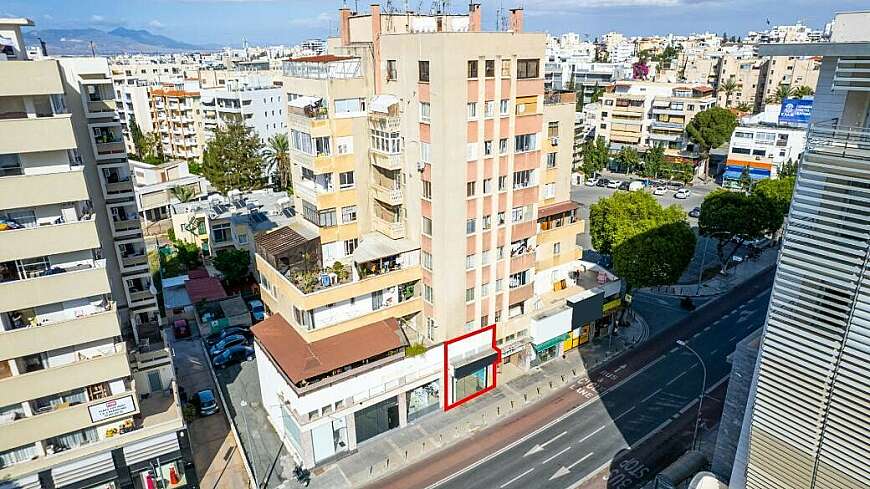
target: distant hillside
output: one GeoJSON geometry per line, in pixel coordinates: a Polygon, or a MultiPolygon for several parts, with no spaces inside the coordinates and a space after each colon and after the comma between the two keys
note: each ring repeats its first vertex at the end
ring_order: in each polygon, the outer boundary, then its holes
{"type": "Polygon", "coordinates": [[[105,55],[127,53],[159,53],[183,51],[206,50],[214,49],[215,46],[201,46],[175,40],[165,36],[153,34],[146,30],[133,30],[119,27],[107,32],[93,28],[85,29],[57,29],[29,30],[24,33],[25,41],[28,45],[35,46],[39,44],[39,37],[46,43],[49,54],[54,55],[91,55],[91,50],[90,42],[94,43],[97,54],[105,55]]]}

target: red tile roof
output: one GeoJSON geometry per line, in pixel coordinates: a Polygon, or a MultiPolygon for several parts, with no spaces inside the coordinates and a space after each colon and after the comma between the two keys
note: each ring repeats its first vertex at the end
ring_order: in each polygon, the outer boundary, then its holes
{"type": "Polygon", "coordinates": [[[196,278],[185,281],[184,285],[192,304],[196,304],[202,300],[212,300],[226,298],[227,294],[222,285],[219,279],[210,277],[204,278],[196,278]]]}
{"type": "Polygon", "coordinates": [[[314,377],[404,346],[406,342],[395,318],[388,318],[365,326],[309,343],[279,314],[275,314],[254,326],[251,330],[259,343],[277,365],[293,383],[314,377]]]}
{"type": "Polygon", "coordinates": [[[572,201],[567,201],[548,206],[539,208],[538,215],[538,219],[547,217],[563,213],[573,210],[579,207],[579,204],[572,201]]]}

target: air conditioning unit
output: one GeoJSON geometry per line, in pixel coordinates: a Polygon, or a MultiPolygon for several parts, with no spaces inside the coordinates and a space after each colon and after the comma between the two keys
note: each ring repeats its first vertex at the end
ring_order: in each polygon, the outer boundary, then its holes
{"type": "Polygon", "coordinates": [[[425,170],[425,167],[426,163],[422,161],[418,161],[417,164],[417,170],[421,172],[425,170]]]}
{"type": "Polygon", "coordinates": [[[550,140],[552,146],[558,146],[559,142],[559,138],[557,137],[551,137],[550,140]]]}

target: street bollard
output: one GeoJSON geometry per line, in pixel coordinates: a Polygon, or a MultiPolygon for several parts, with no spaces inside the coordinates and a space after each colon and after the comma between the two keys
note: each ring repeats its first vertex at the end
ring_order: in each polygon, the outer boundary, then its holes
{"type": "Polygon", "coordinates": [[[524,400],[526,402],[528,402],[528,394],[526,393],[523,394],[524,400]]]}
{"type": "Polygon", "coordinates": [[[564,374],[561,374],[560,376],[563,383],[567,382],[566,381],[566,378],[564,374]]]}
{"type": "Polygon", "coordinates": [[[388,470],[389,470],[390,460],[390,458],[388,457],[386,458],[386,462],[385,469],[388,470]]]}
{"type": "Polygon", "coordinates": [[[512,410],[514,407],[514,400],[510,400],[510,406],[512,410]]]}
{"type": "Polygon", "coordinates": [[[541,395],[541,391],[540,387],[536,387],[536,391],[539,397],[541,395]]]}
{"type": "Polygon", "coordinates": [[[553,383],[551,379],[548,383],[549,383],[549,388],[552,389],[553,387],[553,383]]]}
{"type": "Polygon", "coordinates": [[[576,370],[572,368],[572,375],[576,377],[577,375],[576,370]]]}
{"type": "Polygon", "coordinates": [[[496,416],[500,416],[500,406],[496,406],[496,416]]]}
{"type": "Polygon", "coordinates": [[[373,477],[373,465],[370,465],[370,477],[373,477]]]}
{"type": "Polygon", "coordinates": [[[407,462],[408,458],[408,452],[406,449],[404,452],[404,458],[407,462]]]}

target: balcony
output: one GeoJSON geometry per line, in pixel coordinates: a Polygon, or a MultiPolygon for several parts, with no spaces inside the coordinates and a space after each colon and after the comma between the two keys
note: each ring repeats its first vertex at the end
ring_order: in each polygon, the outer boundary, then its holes
{"type": "Polygon", "coordinates": [[[127,180],[119,181],[105,184],[105,193],[107,197],[118,197],[118,194],[124,194],[133,193],[134,189],[132,180],[128,179],[127,180]]]}
{"type": "Polygon", "coordinates": [[[139,233],[141,232],[140,221],[136,214],[127,214],[129,215],[118,217],[113,217],[111,222],[114,235],[127,235],[139,233]]]}
{"type": "Polygon", "coordinates": [[[557,91],[545,93],[544,98],[544,104],[547,105],[570,104],[576,104],[576,96],[575,92],[571,91],[557,91]]]}
{"type": "Polygon", "coordinates": [[[0,231],[0,262],[39,256],[44,256],[100,247],[95,221],[91,219],[66,223],[38,226],[4,231],[0,231]]]}
{"type": "Polygon", "coordinates": [[[140,254],[122,255],[120,260],[122,268],[126,270],[133,269],[137,269],[148,266],[148,257],[143,253],[140,254]]]}
{"type": "Polygon", "coordinates": [[[870,129],[861,127],[852,127],[839,125],[837,119],[829,121],[821,122],[812,124],[808,133],[807,146],[807,152],[816,155],[865,160],[870,160],[870,129]]]}
{"type": "MultiPolygon", "coordinates": [[[[34,175],[19,175],[0,177],[0,209],[24,208],[49,204],[87,200],[90,198],[88,192],[82,166],[76,166],[67,171],[34,175]]],[[[6,140],[0,137],[0,141],[6,140]]]]}
{"type": "Polygon", "coordinates": [[[98,100],[88,101],[86,107],[86,115],[90,117],[107,117],[114,116],[114,112],[116,111],[116,104],[114,100],[110,99],[106,99],[104,100],[98,100]]]}
{"type": "Polygon", "coordinates": [[[3,80],[3,96],[29,96],[49,94],[62,94],[64,91],[57,60],[6,61],[0,64],[0,80],[3,80]]]}
{"type": "Polygon", "coordinates": [[[53,151],[71,149],[77,147],[69,114],[63,114],[50,117],[22,118],[0,118],[0,154],[28,153],[40,151],[53,151]]]}
{"type": "Polygon", "coordinates": [[[81,357],[75,361],[61,366],[47,368],[27,373],[0,379],[0,404],[6,406],[27,401],[45,396],[78,388],[87,385],[106,382],[130,375],[127,351],[124,343],[117,343],[112,349],[98,356],[87,358],[81,357]]]}
{"type": "Polygon", "coordinates": [[[49,320],[33,317],[25,326],[0,333],[0,360],[8,359],[108,338],[120,335],[120,326],[117,314],[113,303],[108,303],[105,307],[97,306],[71,311],[73,317],[61,320],[49,320]]]}
{"type": "Polygon", "coordinates": [[[397,184],[386,186],[381,185],[377,183],[373,183],[370,187],[373,196],[380,201],[393,206],[401,205],[403,202],[403,193],[397,184]]]}
{"type": "Polygon", "coordinates": [[[388,222],[388,221],[376,216],[372,216],[372,225],[374,230],[379,232],[392,239],[400,239],[405,237],[405,228],[403,222],[388,222]]]}
{"type": "Polygon", "coordinates": [[[387,153],[371,148],[370,151],[370,160],[372,164],[383,169],[392,171],[401,170],[403,166],[404,157],[402,153],[387,153]]]}
{"type": "Polygon", "coordinates": [[[105,268],[105,260],[95,260],[93,266],[85,265],[68,269],[63,273],[56,273],[38,277],[7,281],[0,283],[0,311],[11,311],[25,309],[41,305],[58,303],[84,297],[106,294],[110,292],[108,277],[105,268]]]}

